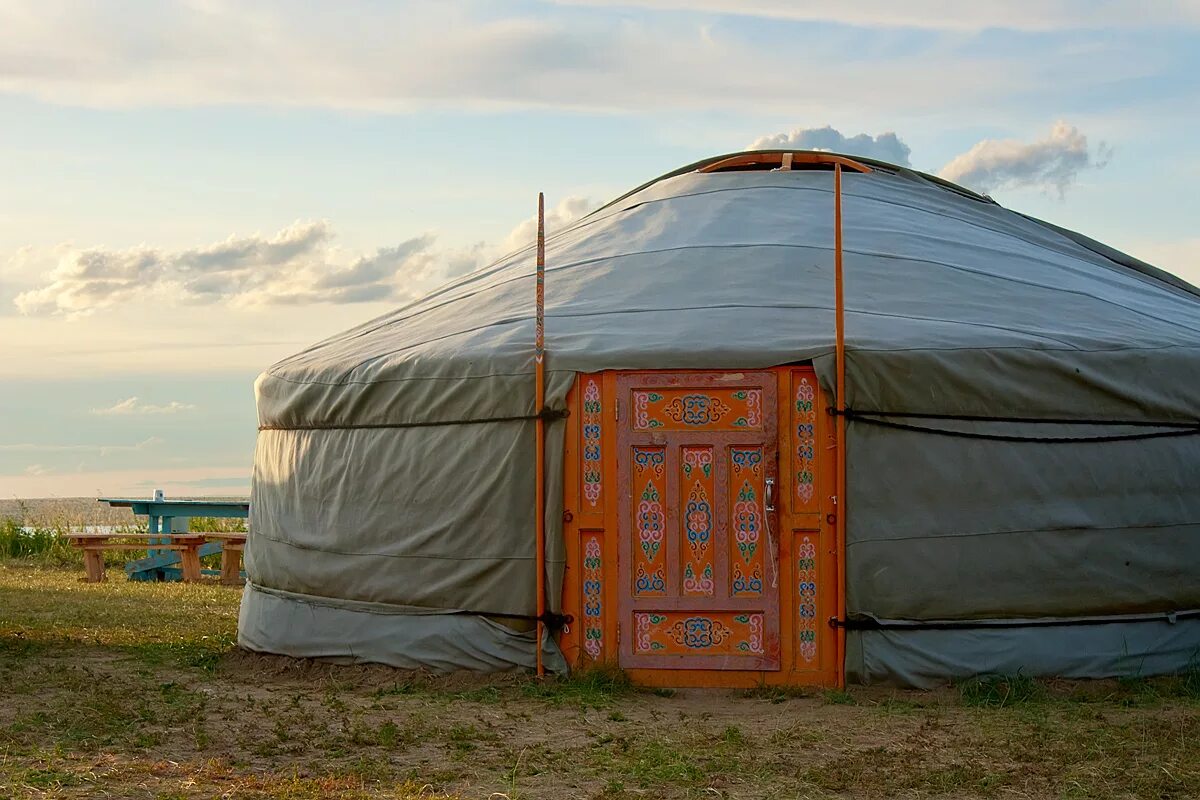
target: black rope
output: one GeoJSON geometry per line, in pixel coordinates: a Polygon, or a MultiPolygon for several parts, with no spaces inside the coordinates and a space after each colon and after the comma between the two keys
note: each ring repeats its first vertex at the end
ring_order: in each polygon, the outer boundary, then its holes
{"type": "Polygon", "coordinates": [[[828,412],[833,415],[843,415],[849,417],[869,416],[874,417],[903,417],[915,419],[952,420],[980,422],[1004,422],[1011,423],[1106,426],[1200,428],[1200,421],[1170,421],[1066,418],[1042,417],[1024,417],[981,415],[925,413],[901,411],[862,411],[854,409],[847,409],[843,412],[829,407],[828,412]]]}
{"type": "Polygon", "coordinates": [[[899,620],[884,621],[872,618],[830,619],[829,623],[832,627],[850,630],[976,630],[1039,627],[1060,627],[1089,626],[1129,622],[1161,621],[1174,624],[1177,620],[1200,617],[1200,610],[1185,610],[1116,617],[1093,617],[1073,619],[970,620],[909,621],[899,620]]]}
{"type": "Polygon", "coordinates": [[[491,617],[536,622],[541,621],[552,629],[561,629],[574,621],[573,615],[550,612],[545,612],[540,616],[536,615],[467,610],[454,610],[447,613],[451,615],[462,615],[491,617]]]}
{"type": "Polygon", "coordinates": [[[1002,417],[894,412],[862,412],[849,409],[842,411],[830,409],[831,414],[843,416],[849,421],[855,421],[905,431],[979,440],[1057,444],[1062,443],[1096,443],[1168,438],[1200,434],[1200,423],[1108,420],[1091,420],[1039,418],[1002,417]],[[1059,424],[1072,425],[1150,427],[1171,429],[1145,433],[1113,434],[1098,436],[1060,437],[1030,436],[963,431],[907,424],[878,418],[885,416],[900,416],[921,419],[934,419],[979,422],[995,422],[1033,424],[1059,424]]]}
{"type": "Polygon", "coordinates": [[[258,431],[275,430],[358,430],[420,428],[507,422],[543,419],[549,421],[565,418],[569,415],[569,411],[564,409],[560,410],[546,408],[539,414],[483,418],[471,418],[459,420],[413,422],[405,423],[345,424],[279,425],[260,425],[258,431]]]}

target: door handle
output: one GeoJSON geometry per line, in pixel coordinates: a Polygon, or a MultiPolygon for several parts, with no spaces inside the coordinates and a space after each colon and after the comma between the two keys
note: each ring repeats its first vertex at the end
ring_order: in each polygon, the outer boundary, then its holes
{"type": "Polygon", "coordinates": [[[771,516],[775,511],[775,478],[767,477],[764,483],[764,525],[767,537],[769,559],[772,572],[772,588],[777,587],[778,575],[778,553],[771,525],[771,516]]]}

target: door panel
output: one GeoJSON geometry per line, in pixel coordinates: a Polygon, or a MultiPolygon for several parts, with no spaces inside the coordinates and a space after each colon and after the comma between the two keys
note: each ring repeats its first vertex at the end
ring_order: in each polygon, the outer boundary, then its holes
{"type": "Polygon", "coordinates": [[[729,447],[729,471],[733,495],[730,501],[730,549],[729,560],[732,565],[730,595],[736,597],[762,596],[764,586],[764,551],[762,546],[763,510],[761,501],[764,491],[764,446],[729,447]]]}
{"type": "Polygon", "coordinates": [[[680,515],[685,539],[682,548],[682,594],[686,596],[712,597],[715,590],[715,569],[713,553],[714,525],[713,503],[715,496],[713,445],[685,446],[681,449],[679,502],[681,509],[680,515]]]}
{"type": "Polygon", "coordinates": [[[646,612],[634,611],[633,616],[635,636],[634,651],[637,655],[664,653],[675,653],[686,656],[695,650],[703,650],[708,654],[737,656],[743,654],[764,656],[764,613],[713,612],[698,616],[691,612],[646,612]]]}
{"type": "Polygon", "coordinates": [[[681,388],[634,389],[631,396],[633,412],[632,427],[633,431],[662,430],[698,431],[705,430],[763,430],[763,394],[761,388],[711,389],[697,392],[695,385],[681,388]]]}
{"type": "Polygon", "coordinates": [[[632,485],[633,499],[630,505],[634,533],[636,540],[632,553],[633,577],[632,594],[637,597],[666,596],[667,556],[665,549],[667,519],[664,503],[668,493],[665,468],[666,460],[666,447],[633,447],[629,450],[632,461],[632,485]]]}
{"type": "Polygon", "coordinates": [[[768,482],[777,482],[776,374],[769,372],[736,373],[621,373],[617,380],[618,423],[617,460],[619,568],[624,588],[620,597],[620,663],[628,667],[770,670],[779,668],[778,535],[766,510],[768,482]]]}

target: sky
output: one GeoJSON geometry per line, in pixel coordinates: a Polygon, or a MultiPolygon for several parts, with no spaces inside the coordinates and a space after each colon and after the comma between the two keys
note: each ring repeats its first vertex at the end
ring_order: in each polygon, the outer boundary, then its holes
{"type": "Polygon", "coordinates": [[[990,195],[1007,207],[1074,229],[1197,283],[1200,277],[1200,0],[920,0],[835,3],[813,0],[563,0],[559,2],[225,2],[221,0],[86,3],[0,1],[0,497],[202,495],[246,494],[255,438],[254,377],[274,362],[531,241],[537,191],[546,192],[551,229],[662,173],[704,157],[754,147],[826,149],[874,157],[933,173],[990,195]]]}

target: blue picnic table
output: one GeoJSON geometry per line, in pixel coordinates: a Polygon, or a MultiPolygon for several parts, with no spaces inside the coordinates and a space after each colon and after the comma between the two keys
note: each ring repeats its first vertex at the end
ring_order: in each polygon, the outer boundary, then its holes
{"type": "MultiPolygon", "coordinates": [[[[147,581],[182,581],[181,555],[178,550],[154,549],[155,544],[171,544],[171,535],[189,532],[190,518],[195,517],[248,519],[250,501],[232,500],[195,500],[167,499],[159,489],[153,498],[99,498],[98,502],[105,503],[114,508],[129,507],[135,515],[147,516],[150,538],[146,540],[149,547],[147,557],[126,562],[125,569],[130,580],[147,581]]],[[[197,549],[201,557],[223,553],[223,542],[207,542],[197,549]]],[[[203,574],[220,575],[220,570],[204,569],[203,574]]]]}

